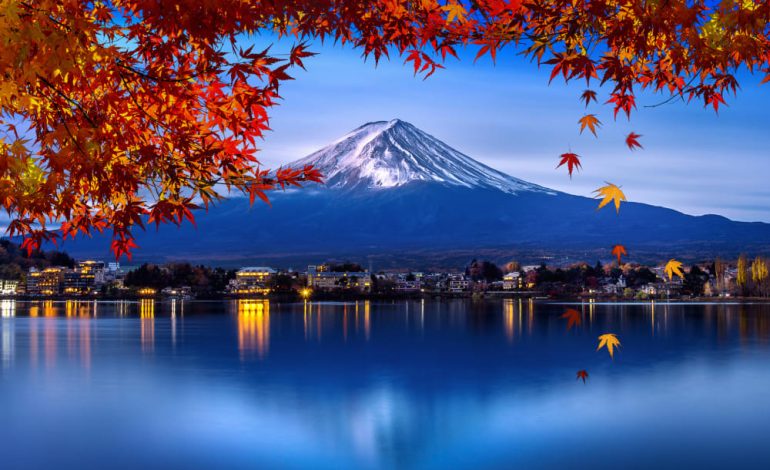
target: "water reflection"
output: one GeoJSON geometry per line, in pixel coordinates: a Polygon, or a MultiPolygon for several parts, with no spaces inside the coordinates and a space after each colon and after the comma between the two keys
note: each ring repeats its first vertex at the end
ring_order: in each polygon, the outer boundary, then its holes
{"type": "Polygon", "coordinates": [[[16,310],[16,301],[12,299],[2,299],[0,302],[0,317],[9,318],[15,316],[16,310]]]}
{"type": "MultiPolygon", "coordinates": [[[[272,304],[265,299],[212,303],[157,302],[147,298],[141,302],[0,302],[0,412],[0,454],[40,459],[54,468],[67,467],[55,458],[86,459],[89,468],[110,468],[105,456],[125,453],[119,448],[136,436],[164,443],[125,457],[127,468],[157,467],[159,461],[171,468],[236,467],[247,460],[255,468],[293,467],[342,468],[455,468],[569,467],[570,461],[602,468],[600,457],[608,453],[644,468],[645,448],[693,459],[686,449],[724,448],[741,458],[738,451],[769,434],[770,376],[765,370],[770,357],[770,305],[642,303],[611,305],[588,301],[583,304],[545,304],[518,298],[493,302],[441,301],[272,304]],[[617,332],[624,345],[613,361],[595,351],[597,333],[617,332]],[[567,332],[562,314],[567,307],[581,311],[583,322],[567,332]],[[574,371],[583,367],[592,374],[587,386],[575,383],[574,371]],[[42,444],[55,449],[50,457],[33,449],[42,444]],[[34,441],[41,429],[59,437],[34,441]],[[105,415],[109,417],[111,433],[104,433],[105,415]],[[559,452],[551,452],[553,442],[561,442],[559,452]],[[607,416],[612,416],[612,429],[606,429],[607,416]],[[206,455],[222,459],[218,462],[204,460],[206,455]]],[[[717,456],[710,466],[729,467],[731,460],[717,456]]]]}
{"type": "Polygon", "coordinates": [[[270,337],[270,302],[266,299],[254,300],[256,299],[238,299],[237,304],[238,348],[241,353],[252,352],[256,352],[260,359],[266,355],[269,349],[270,337]]]}
{"type": "Polygon", "coordinates": [[[85,318],[96,317],[97,313],[97,308],[98,302],[94,301],[68,300],[65,303],[65,313],[66,317],[74,317],[85,318]]]}
{"type": "Polygon", "coordinates": [[[141,299],[139,304],[140,314],[140,334],[142,350],[144,352],[150,352],[154,351],[155,343],[155,299],[141,299]]]}
{"type": "Polygon", "coordinates": [[[4,299],[0,302],[0,315],[2,323],[0,335],[0,353],[2,356],[2,366],[4,370],[12,366],[15,351],[15,347],[14,343],[15,337],[15,331],[13,319],[16,311],[14,300],[4,299]]]}
{"type": "MultiPolygon", "coordinates": [[[[379,316],[374,314],[372,301],[329,303],[307,301],[287,308],[301,315],[301,328],[305,340],[319,342],[328,338],[339,338],[346,342],[356,337],[370,342],[380,327],[389,328],[390,317],[382,316],[383,309],[391,310],[405,329],[465,328],[470,324],[477,328],[489,328],[496,323],[507,343],[514,344],[520,338],[546,334],[553,325],[564,323],[558,316],[567,308],[576,308],[584,314],[583,321],[575,330],[594,333],[611,323],[616,330],[631,327],[643,319],[649,337],[677,335],[692,329],[724,339],[735,333],[746,343],[770,341],[770,304],[699,304],[648,302],[624,304],[603,304],[590,300],[579,305],[538,303],[528,299],[506,299],[498,302],[473,304],[462,301],[436,302],[421,300],[413,302],[377,304],[379,316]],[[495,317],[497,323],[489,322],[495,317]]],[[[81,328],[86,336],[86,320],[95,320],[101,316],[122,318],[137,315],[140,320],[141,343],[149,351],[157,341],[158,305],[163,305],[164,318],[168,321],[170,341],[175,344],[179,335],[179,322],[185,313],[185,302],[174,300],[161,304],[152,299],[106,303],[80,300],[24,302],[4,298],[0,302],[0,317],[7,319],[8,331],[16,318],[42,319],[31,328],[31,333],[54,340],[56,321],[45,323],[43,319],[59,319],[72,320],[73,324],[64,327],[71,337],[81,328]]],[[[271,334],[271,304],[267,299],[242,299],[234,302],[234,309],[237,314],[237,338],[239,351],[253,351],[261,358],[269,354],[271,334]]]]}

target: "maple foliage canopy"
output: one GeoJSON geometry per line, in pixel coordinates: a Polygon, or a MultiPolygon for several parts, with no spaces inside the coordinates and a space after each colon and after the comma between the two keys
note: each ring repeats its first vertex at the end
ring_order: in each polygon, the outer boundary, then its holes
{"type": "MultiPolygon", "coordinates": [[[[736,72],[740,67],[770,72],[770,41],[767,28],[770,4],[757,0],[472,0],[274,0],[267,2],[236,0],[0,0],[0,204],[11,216],[9,234],[25,236],[25,248],[34,249],[44,240],[112,229],[115,255],[127,254],[134,245],[131,231],[145,220],[155,223],[193,221],[192,210],[218,199],[220,185],[266,200],[268,190],[321,179],[313,168],[268,170],[258,164],[257,143],[268,128],[268,112],[279,98],[279,87],[310,54],[305,41],[324,38],[350,45],[377,60],[392,55],[403,56],[416,72],[428,76],[463,47],[472,46],[478,55],[497,59],[500,50],[510,46],[551,69],[551,79],[584,79],[587,84],[608,84],[607,105],[628,116],[636,106],[635,93],[645,88],[691,99],[696,98],[717,111],[727,92],[737,90],[736,72]],[[259,32],[297,39],[287,54],[247,47],[250,38],[259,32]]],[[[598,99],[594,89],[580,95],[587,105],[598,99]]],[[[595,133],[598,121],[584,117],[580,123],[595,133]]]]}

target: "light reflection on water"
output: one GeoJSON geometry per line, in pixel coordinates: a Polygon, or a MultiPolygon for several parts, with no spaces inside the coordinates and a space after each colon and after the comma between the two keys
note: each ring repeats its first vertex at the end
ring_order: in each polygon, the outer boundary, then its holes
{"type": "Polygon", "coordinates": [[[568,306],[581,312],[581,325],[568,332],[561,316],[567,305],[536,303],[518,299],[489,302],[447,301],[302,303],[282,305],[259,299],[207,303],[143,300],[136,302],[50,301],[32,302],[0,301],[0,460],[2,468],[455,468],[566,467],[621,468],[659,466],[768,468],[770,452],[763,443],[770,431],[770,305],[645,303],[612,305],[590,302],[568,306]],[[598,334],[616,332],[623,343],[614,360],[595,350],[598,334]],[[591,375],[586,386],[575,380],[575,371],[586,368],[591,375]]]}

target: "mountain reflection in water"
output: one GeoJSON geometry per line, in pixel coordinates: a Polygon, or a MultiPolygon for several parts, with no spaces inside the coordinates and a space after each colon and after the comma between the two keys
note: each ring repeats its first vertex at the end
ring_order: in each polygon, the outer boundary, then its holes
{"type": "Polygon", "coordinates": [[[280,305],[263,299],[202,302],[142,300],[138,302],[49,301],[25,302],[0,300],[0,454],[3,468],[401,468],[620,467],[679,466],[768,468],[770,452],[763,441],[770,432],[770,304],[601,303],[557,304],[515,299],[495,301],[313,302],[280,305]],[[596,352],[598,335],[615,332],[622,343],[613,360],[604,351],[596,352]],[[567,307],[580,311],[582,323],[568,331],[561,315],[567,307]],[[574,376],[582,368],[591,374],[585,385],[574,376]]]}

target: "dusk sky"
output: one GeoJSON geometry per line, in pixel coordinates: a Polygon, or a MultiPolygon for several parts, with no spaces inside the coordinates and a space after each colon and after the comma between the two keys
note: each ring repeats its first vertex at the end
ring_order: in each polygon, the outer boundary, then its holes
{"type": "MultiPolygon", "coordinates": [[[[654,108],[644,107],[665,101],[665,96],[646,95],[637,97],[639,108],[629,123],[624,116],[613,122],[611,106],[592,104],[587,112],[596,113],[604,124],[597,140],[589,132],[579,136],[577,120],[585,113],[578,95],[586,88],[584,80],[566,86],[558,79],[548,86],[549,68],[538,69],[521,56],[506,54],[494,65],[487,58],[474,64],[472,52],[463,54],[427,80],[412,75],[411,65],[405,66],[398,56],[380,63],[376,69],[373,60],[362,61],[359,51],[338,46],[314,44],[311,49],[321,54],[305,61],[308,71],[295,71],[296,80],[282,86],[283,104],[271,111],[273,132],[267,135],[260,159],[271,168],[301,158],[366,122],[400,118],[433,135],[467,155],[518,178],[574,194],[588,196],[606,180],[622,186],[629,200],[670,207],[691,214],[717,213],[737,220],[770,222],[770,188],[766,182],[770,169],[767,107],[770,102],[770,87],[758,85],[762,76],[742,76],[738,97],[728,96],[728,106],[717,115],[694,100],[689,106],[677,101],[654,108]],[[565,169],[555,170],[559,155],[571,149],[583,157],[583,170],[570,180],[565,169]],[[631,130],[642,135],[643,151],[630,152],[623,140],[631,130]]],[[[600,102],[606,101],[607,89],[599,91],[600,102]]]]}

